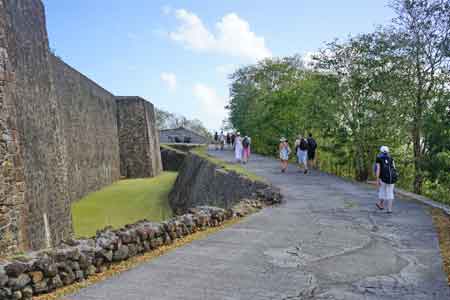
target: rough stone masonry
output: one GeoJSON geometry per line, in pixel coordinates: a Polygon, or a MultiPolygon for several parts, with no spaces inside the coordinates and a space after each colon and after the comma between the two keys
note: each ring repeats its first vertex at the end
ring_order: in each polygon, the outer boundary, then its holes
{"type": "Polygon", "coordinates": [[[145,177],[157,175],[161,170],[159,142],[155,127],[153,106],[142,98],[135,99],[145,110],[136,109],[125,111],[119,110],[122,101],[50,53],[45,21],[45,11],[41,0],[0,0],[0,255],[22,250],[38,249],[56,245],[72,233],[70,203],[117,180],[122,176],[135,177],[145,177]],[[118,124],[130,131],[134,130],[132,137],[120,138],[118,124]],[[142,118],[146,119],[137,126],[126,123],[142,118]],[[142,151],[129,151],[137,142],[142,151]],[[133,139],[143,136],[143,140],[133,139]],[[121,174],[120,169],[128,170],[121,174]],[[131,160],[139,163],[129,164],[131,160]]]}

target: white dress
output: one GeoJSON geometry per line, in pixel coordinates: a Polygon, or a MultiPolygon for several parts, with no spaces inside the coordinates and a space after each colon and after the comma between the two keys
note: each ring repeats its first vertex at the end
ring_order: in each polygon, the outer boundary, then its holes
{"type": "Polygon", "coordinates": [[[239,161],[242,160],[243,150],[242,139],[240,137],[236,137],[235,142],[235,159],[239,161]]]}

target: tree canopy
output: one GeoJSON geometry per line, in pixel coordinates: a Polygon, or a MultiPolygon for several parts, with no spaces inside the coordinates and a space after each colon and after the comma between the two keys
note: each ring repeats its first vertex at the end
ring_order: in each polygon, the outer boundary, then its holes
{"type": "Polygon", "coordinates": [[[319,157],[321,168],[327,171],[364,181],[373,176],[373,163],[381,145],[389,145],[401,175],[400,185],[419,193],[423,193],[443,201],[450,201],[450,0],[394,0],[391,5],[397,15],[388,26],[379,27],[372,32],[330,42],[314,56],[312,66],[306,65],[299,56],[266,59],[256,64],[242,67],[231,75],[230,103],[227,107],[230,113],[229,121],[234,128],[251,136],[254,150],[264,154],[275,154],[280,136],[295,139],[298,134],[312,133],[319,143],[319,157]]]}

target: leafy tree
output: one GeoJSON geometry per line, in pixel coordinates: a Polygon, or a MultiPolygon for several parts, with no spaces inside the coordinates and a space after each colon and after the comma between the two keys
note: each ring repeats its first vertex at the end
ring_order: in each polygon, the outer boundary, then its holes
{"type": "Polygon", "coordinates": [[[392,52],[397,59],[391,62],[399,65],[403,65],[402,80],[397,83],[403,87],[403,92],[399,95],[399,99],[404,101],[404,106],[413,145],[414,163],[414,192],[421,193],[424,174],[427,149],[425,143],[424,134],[427,112],[436,100],[438,95],[448,88],[448,75],[450,68],[450,1],[446,0],[395,0],[391,4],[397,15],[390,29],[393,34],[392,39],[392,52]]]}
{"type": "Polygon", "coordinates": [[[254,150],[264,154],[275,154],[279,137],[284,136],[292,140],[299,133],[313,132],[319,143],[319,156],[321,168],[339,175],[351,176],[364,181],[370,176],[376,153],[381,145],[389,145],[401,173],[399,185],[442,201],[450,201],[450,6],[450,0],[393,0],[392,6],[398,15],[390,26],[377,28],[374,32],[351,37],[343,41],[332,41],[315,56],[315,68],[305,68],[299,56],[267,59],[256,64],[243,67],[231,75],[229,126],[251,136],[254,150]]]}

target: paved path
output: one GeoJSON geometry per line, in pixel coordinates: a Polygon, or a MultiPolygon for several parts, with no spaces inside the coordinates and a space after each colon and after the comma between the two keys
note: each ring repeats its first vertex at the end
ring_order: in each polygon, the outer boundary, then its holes
{"type": "MultiPolygon", "coordinates": [[[[287,202],[281,206],[269,208],[247,218],[241,223],[181,248],[113,278],[83,290],[68,299],[76,300],[175,299],[253,300],[262,299],[343,299],[347,300],[374,299],[410,300],[415,299],[450,299],[450,291],[443,273],[437,238],[427,207],[414,201],[402,200],[396,201],[394,215],[388,215],[377,210],[374,205],[375,191],[365,186],[351,183],[335,177],[316,173],[306,176],[299,174],[292,166],[287,174],[279,174],[277,161],[253,155],[253,160],[247,165],[248,169],[268,179],[281,188],[287,202]]],[[[230,159],[231,152],[214,153],[224,159],[230,159]]]]}

